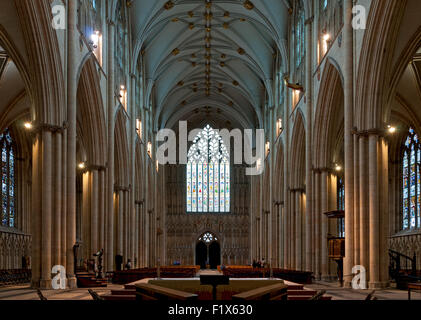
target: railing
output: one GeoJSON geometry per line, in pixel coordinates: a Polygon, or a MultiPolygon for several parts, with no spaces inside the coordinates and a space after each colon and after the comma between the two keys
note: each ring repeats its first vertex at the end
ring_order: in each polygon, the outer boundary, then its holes
{"type": "Polygon", "coordinates": [[[411,275],[415,277],[417,275],[416,262],[416,254],[414,253],[413,259],[408,256],[393,250],[389,250],[390,264],[389,268],[390,274],[392,278],[396,278],[399,274],[402,271],[409,272],[407,271],[411,270],[411,275]],[[403,259],[403,264],[402,262],[403,259]]]}

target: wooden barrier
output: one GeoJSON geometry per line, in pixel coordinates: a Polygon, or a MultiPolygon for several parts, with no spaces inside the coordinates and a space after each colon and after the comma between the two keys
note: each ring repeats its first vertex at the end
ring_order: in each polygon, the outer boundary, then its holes
{"type": "MultiPolygon", "coordinates": [[[[115,284],[125,284],[133,282],[147,278],[153,278],[157,277],[157,268],[143,268],[141,269],[126,270],[120,271],[116,271],[113,273],[112,282],[115,284]]],[[[196,266],[188,267],[174,266],[169,267],[160,267],[160,277],[165,278],[190,278],[196,276],[198,270],[196,266]]]]}
{"type": "Polygon", "coordinates": [[[232,296],[232,300],[241,301],[239,300],[247,301],[252,300],[254,301],[259,300],[272,301],[287,300],[288,296],[287,292],[288,286],[284,284],[275,284],[272,285],[255,289],[238,294],[232,296]]]}
{"type": "MultiPolygon", "coordinates": [[[[223,274],[228,276],[231,278],[265,278],[270,276],[270,268],[253,268],[250,266],[228,266],[223,269],[223,274]]],[[[312,284],[312,272],[297,271],[275,268],[272,271],[274,277],[293,282],[303,284],[312,284]]]]}
{"type": "Polygon", "coordinates": [[[169,300],[190,301],[195,301],[199,297],[195,294],[167,288],[150,284],[141,283],[135,285],[136,289],[136,300],[141,301],[164,301],[169,300]]]}
{"type": "Polygon", "coordinates": [[[0,270],[0,286],[12,285],[28,283],[31,281],[31,276],[32,274],[30,269],[14,269],[12,270],[0,270]]]}

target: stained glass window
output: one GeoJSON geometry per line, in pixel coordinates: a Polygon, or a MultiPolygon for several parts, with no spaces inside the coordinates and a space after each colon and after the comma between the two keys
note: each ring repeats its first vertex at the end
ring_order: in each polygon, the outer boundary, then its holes
{"type": "Polygon", "coordinates": [[[1,180],[2,186],[1,190],[2,198],[1,225],[5,227],[15,227],[15,153],[13,147],[13,141],[7,128],[0,136],[0,142],[2,150],[1,153],[1,180]]]}
{"type": "Polygon", "coordinates": [[[402,156],[402,160],[403,180],[402,184],[403,190],[402,196],[403,222],[402,226],[404,230],[419,228],[421,227],[420,215],[421,199],[421,182],[420,170],[421,158],[421,150],[418,136],[412,128],[410,128],[409,133],[404,145],[402,156]]]}
{"type": "Polygon", "coordinates": [[[202,241],[208,244],[214,241],[217,241],[218,240],[217,237],[216,237],[212,234],[208,232],[204,234],[199,238],[199,241],[202,241]]]}
{"type": "MultiPolygon", "coordinates": [[[[341,211],[345,211],[345,190],[344,183],[342,178],[338,178],[337,192],[338,194],[338,210],[341,211]]],[[[345,231],[344,218],[340,218],[339,220],[338,218],[338,236],[341,237],[345,237],[345,231]]]]}
{"type": "Polygon", "coordinates": [[[301,1],[298,1],[297,4],[295,20],[295,51],[296,67],[298,68],[302,63],[304,59],[305,54],[304,50],[305,44],[305,32],[304,28],[305,24],[304,11],[301,1]]]}
{"type": "Polygon", "coordinates": [[[195,137],[192,145],[189,150],[186,176],[187,212],[213,212],[230,212],[230,171],[229,154],[223,141],[219,134],[208,125],[195,137]]]}
{"type": "Polygon", "coordinates": [[[125,1],[119,0],[117,3],[117,11],[116,15],[117,19],[116,28],[116,42],[115,44],[116,52],[115,56],[116,62],[115,72],[116,70],[115,80],[118,86],[124,90],[127,87],[125,78],[127,62],[126,56],[127,54],[126,38],[127,32],[127,21],[125,9],[125,1]]]}

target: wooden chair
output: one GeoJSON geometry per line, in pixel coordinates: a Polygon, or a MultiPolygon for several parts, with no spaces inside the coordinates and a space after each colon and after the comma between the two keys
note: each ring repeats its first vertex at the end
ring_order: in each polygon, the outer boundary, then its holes
{"type": "Polygon", "coordinates": [[[377,300],[378,299],[374,297],[374,295],[376,291],[375,290],[373,291],[367,295],[367,298],[366,296],[365,301],[377,300]]]}
{"type": "Polygon", "coordinates": [[[326,290],[322,290],[318,292],[315,295],[310,298],[310,300],[321,300],[321,299],[324,295],[326,292],[326,290]]]}
{"type": "Polygon", "coordinates": [[[93,291],[92,289],[88,289],[88,291],[92,297],[94,299],[92,300],[98,301],[100,301],[105,300],[100,296],[99,296],[97,292],[93,291]]]}
{"type": "Polygon", "coordinates": [[[42,294],[42,293],[40,289],[37,289],[37,293],[40,299],[40,300],[44,301],[48,299],[42,294]]]}

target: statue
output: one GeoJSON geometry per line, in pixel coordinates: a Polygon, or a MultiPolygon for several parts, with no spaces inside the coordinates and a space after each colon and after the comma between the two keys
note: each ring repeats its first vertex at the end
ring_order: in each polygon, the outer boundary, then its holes
{"type": "Polygon", "coordinates": [[[97,257],[98,261],[97,262],[97,268],[98,272],[97,275],[97,279],[101,279],[103,278],[102,269],[102,258],[104,250],[105,249],[102,249],[95,254],[92,255],[96,257],[97,257]]]}

